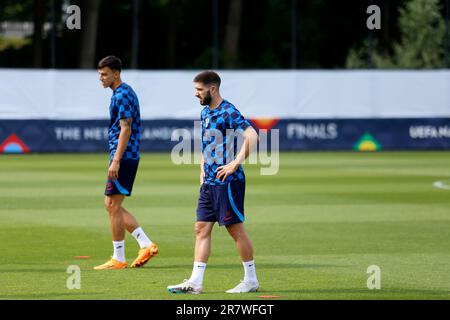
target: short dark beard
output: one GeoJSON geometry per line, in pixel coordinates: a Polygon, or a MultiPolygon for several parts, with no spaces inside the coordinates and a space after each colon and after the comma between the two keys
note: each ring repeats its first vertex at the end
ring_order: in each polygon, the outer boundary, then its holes
{"type": "Polygon", "coordinates": [[[203,105],[210,105],[210,104],[212,100],[211,93],[210,95],[210,90],[208,90],[208,92],[206,94],[205,98],[203,99],[203,103],[201,100],[200,104],[203,105]]]}

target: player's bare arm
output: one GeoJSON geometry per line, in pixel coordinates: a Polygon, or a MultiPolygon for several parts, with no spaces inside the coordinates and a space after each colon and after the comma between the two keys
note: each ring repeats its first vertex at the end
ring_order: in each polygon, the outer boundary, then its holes
{"type": "Polygon", "coordinates": [[[243,137],[244,141],[240,150],[235,159],[227,164],[223,166],[217,167],[216,174],[217,178],[224,182],[229,175],[236,171],[239,166],[246,160],[251,151],[256,150],[257,143],[259,142],[259,137],[257,133],[253,127],[249,126],[243,133],[243,137]]]}
{"type": "Polygon", "coordinates": [[[205,176],[204,169],[204,158],[203,153],[202,153],[200,165],[200,184],[201,186],[204,182],[204,177],[205,176]]]}
{"type": "Polygon", "coordinates": [[[118,174],[120,167],[120,160],[128,144],[129,139],[131,135],[132,129],[132,118],[127,118],[125,119],[120,119],[120,127],[121,129],[119,137],[117,149],[108,171],[108,178],[113,180],[118,178],[118,174]]]}

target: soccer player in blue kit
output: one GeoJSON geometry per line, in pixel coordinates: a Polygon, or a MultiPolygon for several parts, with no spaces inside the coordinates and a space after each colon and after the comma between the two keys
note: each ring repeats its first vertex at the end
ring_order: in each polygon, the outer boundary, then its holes
{"type": "Polygon", "coordinates": [[[105,207],[109,214],[111,226],[113,245],[113,256],[104,264],[94,267],[95,270],[123,269],[128,266],[125,256],[125,228],[135,238],[140,247],[137,258],[129,266],[133,268],[142,266],[159,252],[157,245],[150,240],[142,229],[133,215],[122,206],[125,196],[130,196],[137,171],[140,157],[139,148],[141,127],[139,102],[134,90],[127,84],[122,81],[120,75],[122,68],[121,60],[114,56],[107,56],[98,63],[98,71],[103,87],[112,89],[113,93],[109,109],[110,117],[110,123],[108,132],[109,138],[110,159],[105,192],[105,207]]]}
{"type": "Polygon", "coordinates": [[[222,98],[219,91],[221,80],[218,74],[212,71],[205,71],[194,77],[195,93],[201,105],[206,106],[201,112],[202,130],[202,158],[200,168],[200,181],[201,185],[197,208],[197,220],[195,226],[196,239],[193,270],[190,278],[177,285],[167,286],[168,291],[172,293],[186,293],[197,294],[202,292],[203,278],[211,247],[211,234],[213,226],[217,221],[220,226],[225,226],[228,232],[234,240],[244,267],[244,279],[235,287],[225,292],[230,293],[239,293],[254,292],[258,290],[259,284],[256,275],[252,244],[243,225],[244,214],[245,176],[241,165],[249,155],[250,150],[254,150],[259,138],[256,132],[250,124],[230,102],[222,98]],[[232,136],[233,144],[228,133],[231,129],[242,135],[244,141],[241,148],[235,157],[236,145],[232,136]]]}

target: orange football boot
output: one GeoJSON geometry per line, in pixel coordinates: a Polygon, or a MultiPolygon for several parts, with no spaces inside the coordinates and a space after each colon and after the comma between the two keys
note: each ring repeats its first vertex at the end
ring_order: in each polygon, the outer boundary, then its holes
{"type": "Polygon", "coordinates": [[[141,267],[145,264],[153,257],[159,252],[158,246],[154,243],[153,242],[150,246],[139,250],[138,256],[131,265],[130,267],[132,268],[141,267]]]}
{"type": "Polygon", "coordinates": [[[92,269],[97,270],[107,270],[118,269],[122,269],[126,268],[128,264],[125,260],[125,262],[120,262],[112,258],[110,260],[103,264],[95,267],[92,269]]]}

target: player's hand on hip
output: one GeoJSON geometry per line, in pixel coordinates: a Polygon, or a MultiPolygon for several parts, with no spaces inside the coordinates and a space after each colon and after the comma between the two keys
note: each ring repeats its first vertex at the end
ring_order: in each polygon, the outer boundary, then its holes
{"type": "Polygon", "coordinates": [[[108,179],[113,180],[117,179],[118,178],[118,174],[120,167],[120,162],[116,160],[113,160],[110,165],[109,167],[108,174],[108,179]]]}
{"type": "Polygon", "coordinates": [[[218,167],[216,170],[216,178],[224,182],[227,178],[229,176],[234,172],[237,170],[238,166],[234,161],[231,161],[231,162],[223,166],[218,167]]]}

